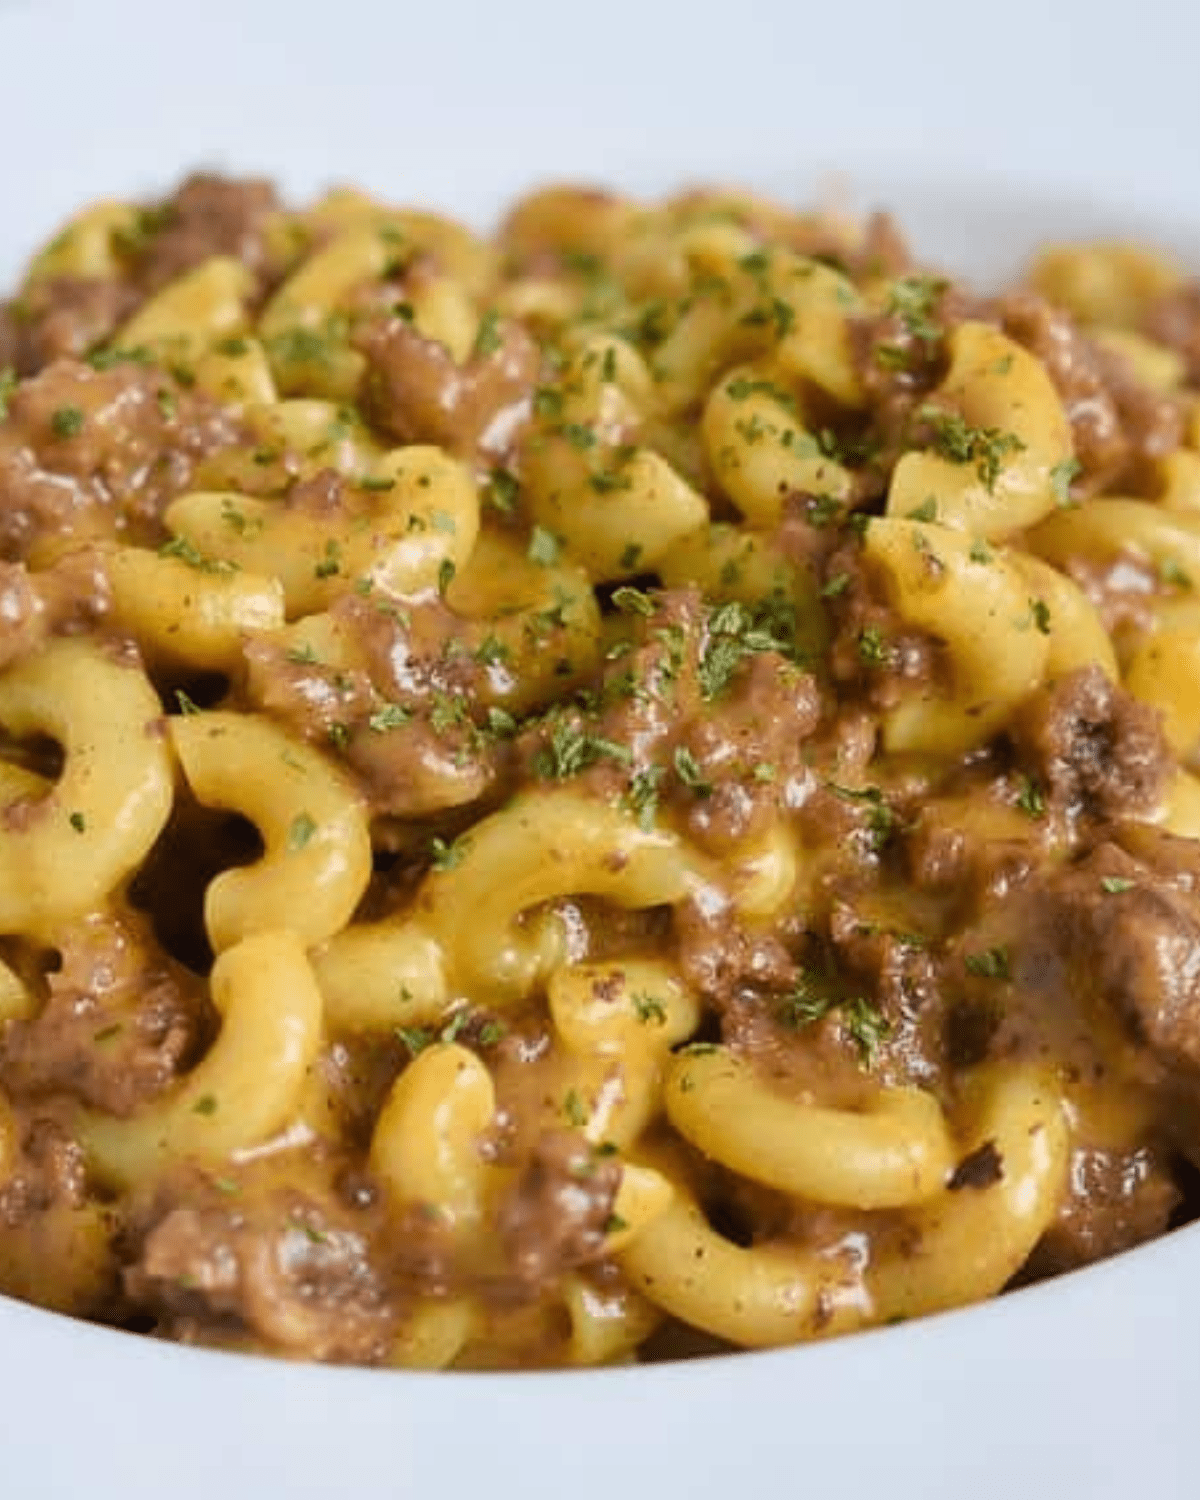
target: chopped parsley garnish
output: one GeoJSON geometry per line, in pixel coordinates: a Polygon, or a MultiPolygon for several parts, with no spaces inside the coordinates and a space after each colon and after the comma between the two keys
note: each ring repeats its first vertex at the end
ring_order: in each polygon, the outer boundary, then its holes
{"type": "Polygon", "coordinates": [[[632,760],[632,752],[625,746],[602,737],[589,734],[577,725],[561,720],[551,728],[549,744],[541,749],[534,758],[533,766],[536,773],[544,779],[567,779],[576,775],[603,759],[610,759],[626,765],[632,760]]]}
{"type": "Polygon", "coordinates": [[[1031,598],[1029,602],[1033,621],[1040,633],[1047,635],[1051,634],[1051,612],[1045,601],[1039,598],[1031,598]]]}
{"type": "Polygon", "coordinates": [[[1017,803],[1018,808],[1031,818],[1038,819],[1045,815],[1046,805],[1044,794],[1036,782],[1026,775],[1020,774],[1017,779],[1018,788],[1017,803]]]}
{"type": "Polygon", "coordinates": [[[491,471],[486,490],[486,499],[496,509],[505,514],[511,514],[514,510],[519,490],[519,482],[511,472],[502,468],[496,468],[491,471]]]}
{"type": "Polygon", "coordinates": [[[938,512],[937,499],[930,495],[923,502],[908,513],[908,519],[924,522],[936,522],[938,512]]]}
{"type": "Polygon", "coordinates": [[[664,771],[660,766],[651,766],[634,773],[624,799],[625,804],[634,815],[641,829],[647,833],[653,828],[658,807],[659,793],[658,788],[664,771]]]}
{"type": "Polygon", "coordinates": [[[86,819],[84,813],[77,811],[73,811],[69,816],[69,820],[70,825],[77,833],[82,834],[86,831],[86,819]]]}
{"type": "Polygon", "coordinates": [[[457,867],[465,856],[469,847],[469,840],[465,835],[450,842],[434,835],[429,842],[430,858],[433,869],[440,872],[448,871],[457,867]]]}
{"type": "Polygon", "coordinates": [[[293,818],[289,827],[287,838],[287,847],[290,852],[297,852],[304,849],[309,843],[316,832],[318,827],[317,823],[307,811],[302,811],[293,818]]]}
{"type": "Polygon", "coordinates": [[[983,979],[1007,981],[1011,979],[1010,962],[1008,948],[1000,944],[978,953],[968,954],[965,958],[965,966],[969,974],[983,979]]]}
{"type": "Polygon", "coordinates": [[[838,597],[846,591],[850,584],[851,578],[849,573],[843,572],[833,576],[823,586],[821,590],[821,596],[827,598],[838,597]]]}
{"type": "Polygon", "coordinates": [[[1174,558],[1166,558],[1160,562],[1158,569],[1160,579],[1165,584],[1189,591],[1192,587],[1192,581],[1190,576],[1174,558]]]}
{"type": "Polygon", "coordinates": [[[560,540],[554,532],[535,524],[528,543],[527,554],[529,559],[540,566],[548,567],[554,565],[559,560],[560,540]]]}
{"type": "Polygon", "coordinates": [[[341,569],[341,552],[340,543],[335,539],[331,538],[326,541],[323,554],[314,567],[314,576],[319,579],[325,579],[333,577],[339,574],[341,569]]]}
{"type": "Polygon", "coordinates": [[[499,350],[502,342],[499,330],[499,315],[494,309],[486,312],[481,319],[472,350],[472,358],[487,358],[499,350]]]}
{"type": "Polygon", "coordinates": [[[994,555],[991,549],[983,539],[976,539],[972,544],[969,551],[969,557],[972,562],[981,565],[987,565],[992,562],[994,555]]]}
{"type": "Polygon", "coordinates": [[[1016,434],[995,428],[972,428],[960,414],[940,410],[934,407],[924,406],[918,412],[919,418],[929,424],[932,434],[932,447],[942,457],[953,463],[973,464],[979,478],[989,491],[993,490],[1004,460],[1008,455],[1025,450],[1026,445],[1016,434]]]}
{"type": "Polygon", "coordinates": [[[437,578],[437,588],[439,595],[444,596],[453,581],[457,571],[455,562],[451,558],[447,557],[442,560],[439,566],[437,578]]]}
{"type": "Polygon", "coordinates": [[[621,612],[628,614],[636,614],[648,617],[655,613],[655,604],[648,594],[638,589],[628,586],[623,586],[616,589],[611,596],[612,602],[621,612]]]}
{"type": "Polygon", "coordinates": [[[231,561],[211,558],[204,554],[189,540],[182,536],[174,536],[158,548],[158,556],[166,558],[174,558],[198,571],[215,575],[227,574],[238,571],[237,565],[231,561]]]}
{"type": "Polygon", "coordinates": [[[1059,462],[1050,469],[1050,478],[1056,504],[1061,507],[1069,507],[1074,503],[1070,491],[1070,487],[1074,480],[1082,471],[1082,466],[1076,458],[1072,457],[1059,462]]]}
{"type": "Polygon", "coordinates": [[[875,626],[865,626],[859,633],[857,645],[860,659],[866,664],[873,667],[886,667],[892,662],[892,649],[888,644],[881,630],[875,626]]]}
{"type": "Polygon", "coordinates": [[[570,1088],[565,1096],[563,1104],[563,1111],[570,1124],[576,1128],[580,1128],[586,1123],[588,1115],[586,1106],[578,1091],[570,1088]]]}
{"type": "Polygon", "coordinates": [[[83,410],[74,406],[64,406],[56,409],[52,414],[50,421],[51,430],[56,438],[64,440],[77,436],[83,429],[86,420],[83,410]]]}
{"type": "Polygon", "coordinates": [[[368,727],[373,733],[383,734],[402,727],[411,722],[412,712],[397,703],[387,703],[372,713],[368,719],[368,727]]]}
{"type": "Polygon", "coordinates": [[[712,784],[705,779],[693,753],[686,746],[677,746],[674,752],[673,761],[676,774],[681,782],[693,791],[698,798],[703,799],[711,796],[713,789],[712,784]]]}
{"type": "Polygon", "coordinates": [[[1130,878],[1111,876],[1102,878],[1101,883],[1103,891],[1107,894],[1121,894],[1135,887],[1135,881],[1130,878]]]}
{"type": "Polygon", "coordinates": [[[835,1018],[856,1045],[863,1065],[869,1069],[874,1063],[879,1047],[890,1031],[890,1024],[877,1007],[863,996],[841,998],[813,993],[805,977],[801,976],[791,991],[776,1003],[775,1014],[780,1023],[792,1029],[799,1029],[827,1018],[835,1018]]]}
{"type": "Polygon", "coordinates": [[[192,1105],[192,1113],[203,1116],[210,1116],[216,1113],[218,1106],[216,1098],[211,1094],[204,1094],[192,1105]]]}
{"type": "Polygon", "coordinates": [[[938,303],[949,284],[944,278],[914,275],[899,278],[890,284],[887,314],[898,316],[908,333],[913,337],[928,343],[936,342],[942,335],[942,327],[932,318],[938,303]]]}
{"type": "Polygon", "coordinates": [[[631,1002],[638,1020],[643,1024],[665,1025],[667,1020],[667,1008],[662,1000],[650,994],[638,992],[631,995],[631,1002]]]}
{"type": "Polygon", "coordinates": [[[0,369],[0,420],[4,420],[8,414],[8,399],[19,383],[15,370],[10,367],[0,369]]]}
{"type": "Polygon", "coordinates": [[[711,614],[708,623],[707,641],[698,666],[698,677],[704,699],[710,701],[719,696],[729,684],[746,658],[762,652],[775,651],[785,655],[793,655],[794,611],[789,619],[779,605],[787,602],[767,600],[756,612],[737,601],[720,605],[711,614]]]}
{"type": "Polygon", "coordinates": [[[176,689],[175,696],[180,713],[184,715],[196,715],[202,711],[183,689],[176,689]]]}

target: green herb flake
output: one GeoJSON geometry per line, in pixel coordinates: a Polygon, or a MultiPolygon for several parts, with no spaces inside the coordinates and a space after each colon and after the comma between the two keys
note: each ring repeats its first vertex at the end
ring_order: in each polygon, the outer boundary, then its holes
{"type": "Polygon", "coordinates": [[[412,1058],[416,1057],[434,1042],[435,1036],[431,1029],[423,1027],[406,1027],[398,1026],[393,1028],[393,1035],[407,1050],[412,1058]]]}
{"type": "Polygon", "coordinates": [[[472,349],[472,358],[485,359],[496,353],[501,348],[502,342],[499,326],[500,322],[498,313],[493,309],[486,311],[480,320],[472,349]]]}
{"type": "Polygon", "coordinates": [[[430,862],[435,871],[444,872],[452,870],[460,864],[469,849],[469,840],[465,835],[449,842],[435,835],[429,842],[430,862]]]}
{"type": "Polygon", "coordinates": [[[928,344],[940,340],[943,330],[933,317],[942,296],[950,284],[941,277],[912,275],[899,278],[890,284],[887,313],[898,317],[911,336],[928,344]]]}
{"type": "Polygon", "coordinates": [[[626,806],[635,817],[641,830],[647,833],[653,829],[658,808],[659,793],[658,788],[663,772],[661,767],[651,766],[638,772],[631,778],[624,800],[626,806]]]}
{"type": "Polygon", "coordinates": [[[908,513],[908,518],[914,520],[922,522],[936,522],[938,511],[937,501],[935,497],[929,496],[923,502],[908,513]]]}
{"type": "Polygon", "coordinates": [[[978,953],[968,954],[964,961],[968,973],[976,977],[991,980],[1007,981],[1011,979],[1010,959],[1007,947],[998,945],[978,953]]]}
{"type": "Polygon", "coordinates": [[[976,539],[972,544],[969,551],[969,557],[972,562],[981,565],[988,565],[993,561],[994,555],[987,543],[981,539],[976,539]]]}
{"type": "Polygon", "coordinates": [[[695,793],[700,800],[711,796],[713,789],[712,784],[704,779],[700,766],[691,750],[684,746],[677,746],[674,753],[673,763],[676,774],[681,782],[695,793]]]}
{"type": "Polygon", "coordinates": [[[444,596],[453,581],[457,571],[455,562],[451,558],[445,557],[439,566],[437,578],[437,588],[439,595],[444,596]]]}
{"type": "Polygon", "coordinates": [[[8,402],[10,397],[20,383],[15,371],[11,366],[0,369],[0,422],[8,417],[8,402]]]}
{"type": "Polygon", "coordinates": [[[204,554],[187,538],[176,535],[161,545],[158,550],[158,556],[165,558],[174,558],[196,571],[216,575],[226,575],[238,571],[237,564],[227,560],[210,558],[204,554]]]}
{"type": "Polygon", "coordinates": [[[534,525],[527,548],[527,555],[530,560],[540,566],[547,567],[555,565],[559,559],[560,541],[556,534],[539,525],[534,525]]]}
{"type": "Polygon", "coordinates": [[[1040,787],[1028,775],[1020,774],[1017,779],[1018,791],[1016,802],[1017,807],[1029,817],[1035,819],[1044,817],[1046,810],[1045,797],[1040,787]]]}
{"type": "Polygon", "coordinates": [[[1040,598],[1031,598],[1029,602],[1032,617],[1037,630],[1044,635],[1049,635],[1051,631],[1051,612],[1045,601],[1040,598]]]}
{"type": "Polygon", "coordinates": [[[318,579],[324,580],[338,575],[341,569],[341,549],[340,544],[335,538],[331,538],[326,541],[323,554],[314,567],[314,576],[318,579]]]}
{"type": "Polygon", "coordinates": [[[1107,894],[1120,894],[1126,892],[1134,887],[1137,882],[1128,878],[1111,876],[1102,878],[1101,883],[1102,890],[1107,894]]]}
{"type": "Polygon", "coordinates": [[[623,586],[616,589],[611,596],[613,605],[624,614],[651,617],[655,611],[655,604],[648,594],[641,590],[628,586],[623,586]]]}
{"type": "Polygon", "coordinates": [[[661,1026],[666,1024],[668,1017],[666,1005],[661,999],[650,994],[638,992],[631,995],[631,1002],[637,1019],[644,1025],[652,1024],[661,1026]]]}
{"type": "Polygon", "coordinates": [[[989,492],[993,491],[1005,458],[1025,449],[1026,445],[1016,434],[995,428],[972,428],[960,414],[925,405],[918,412],[919,418],[929,424],[932,436],[931,445],[940,456],[953,463],[974,465],[976,473],[989,492]]]}
{"type": "Polygon", "coordinates": [[[1166,558],[1161,561],[1158,568],[1159,577],[1164,584],[1186,590],[1192,590],[1192,581],[1190,576],[1174,558],[1166,558]]]}
{"type": "Polygon", "coordinates": [[[289,852],[299,852],[307,846],[317,831],[318,825],[307,811],[302,811],[295,816],[290,823],[287,838],[287,848],[289,852]]]}
{"type": "Polygon", "coordinates": [[[85,414],[80,408],[73,406],[64,406],[56,409],[51,415],[50,424],[53,435],[60,440],[67,440],[78,436],[85,426],[85,414]]]}
{"type": "Polygon", "coordinates": [[[1050,469],[1050,479],[1056,505],[1062,508],[1067,508],[1074,504],[1071,494],[1071,485],[1082,471],[1082,466],[1077,458],[1072,457],[1059,462],[1050,469]]]}
{"type": "Polygon", "coordinates": [[[179,711],[182,715],[196,715],[202,712],[200,708],[183,689],[176,689],[175,696],[179,711]]]}
{"type": "Polygon", "coordinates": [[[880,629],[874,626],[866,626],[859,633],[857,645],[859,658],[866,664],[873,667],[887,667],[892,659],[892,651],[880,629]]]}
{"type": "Polygon", "coordinates": [[[491,471],[486,490],[486,501],[504,515],[511,515],[514,511],[519,492],[519,482],[511,472],[503,468],[496,468],[491,471]]]}
{"type": "Polygon", "coordinates": [[[70,825],[77,833],[82,834],[86,832],[86,817],[81,811],[74,811],[70,813],[68,821],[70,825]]]}
{"type": "Polygon", "coordinates": [[[398,704],[388,703],[373,712],[368,719],[368,726],[371,731],[378,734],[387,733],[405,726],[411,722],[412,716],[411,711],[398,704]]]}
{"type": "Polygon", "coordinates": [[[192,1105],[192,1112],[198,1115],[209,1117],[216,1113],[218,1108],[218,1102],[213,1094],[204,1094],[192,1105]]]}

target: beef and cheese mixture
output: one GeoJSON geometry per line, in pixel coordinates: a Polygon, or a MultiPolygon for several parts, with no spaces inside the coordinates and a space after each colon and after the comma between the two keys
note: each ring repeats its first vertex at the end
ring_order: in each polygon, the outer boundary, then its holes
{"type": "Polygon", "coordinates": [[[317,1360],[415,1367],[492,1368],[614,1363],[811,1339],[970,1302],[1138,1246],[1189,1217],[1200,1138],[1200,286],[1166,255],[1123,243],[1049,247],[999,296],[924,264],[888,216],[853,221],[714,189],[647,204],[589,188],[546,188],[518,203],[493,235],[344,189],[296,211],[266,182],[197,174],[161,200],[90,205],[44,248],[0,314],[0,1290],[47,1307],[168,1339],[317,1360]]]}

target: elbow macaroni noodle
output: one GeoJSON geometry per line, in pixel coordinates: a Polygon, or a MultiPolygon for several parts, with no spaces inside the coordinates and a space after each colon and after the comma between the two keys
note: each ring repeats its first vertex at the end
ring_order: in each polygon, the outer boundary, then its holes
{"type": "MultiPolygon", "coordinates": [[[[1067,1080],[1084,1071],[1038,1019],[1047,970],[1010,961],[1009,898],[1031,868],[1073,869],[1092,806],[1060,807],[1020,760],[1030,707],[1084,675],[1154,710],[1172,760],[1164,792],[1137,813],[1142,836],[1200,837],[1200,401],[1186,353],[1155,338],[1154,309],[1184,285],[1178,266],[1136,246],[1054,247],[1029,273],[1149,398],[1178,403],[1177,439],[1097,481],[1051,360],[979,303],[961,318],[941,308],[942,282],[901,269],[857,225],[712,190],[649,206],[566,186],[525,198],[490,241],[447,219],[337,189],[305,213],[270,212],[259,258],[220,239],[124,308],[84,374],[96,384],[164,370],[163,421],[185,400],[228,423],[150,502],[141,493],[170,459],[138,456],[132,480],[102,455],[87,473],[78,537],[107,589],[90,616],[60,605],[54,571],[73,561],[69,529],[11,543],[0,585],[0,1288],[64,1311],[106,1317],[124,1243],[219,1218],[237,1276],[227,1304],[251,1347],[277,1348],[250,1291],[267,1255],[283,1280],[319,1248],[334,1281],[355,1234],[380,1285],[373,1361],[405,1368],[620,1364],[669,1350],[682,1325],[719,1346],[785,1345],[963,1305],[999,1294],[1057,1241],[1091,1136],[1067,1080]],[[149,913],[132,1014],[120,1009],[129,951],[80,979],[73,927],[136,906],[149,913]],[[935,849],[993,851],[988,902],[968,916],[972,873],[926,889],[895,852],[921,829],[935,849]],[[34,1231],[24,1228],[44,1130],[63,1132],[85,1167],[87,1191],[48,1189],[34,1231]],[[292,1254],[237,1238],[282,1202],[312,1243],[292,1254]],[[126,1095],[104,1090],[106,1048],[130,1045],[126,1095]],[[169,986],[205,997],[176,1047],[169,986]],[[945,1041],[965,1015],[1005,1047],[945,1041]],[[391,364],[364,328],[425,350],[391,364]],[[536,356],[529,376],[509,341],[516,324],[536,356]],[[139,1074],[144,1045],[166,1067],[139,1074]]],[[[31,266],[13,329],[65,286],[125,286],[173,214],[102,202],[78,215],[31,266]]],[[[0,501],[11,428],[55,486],[83,485],[69,445],[91,433],[92,406],[57,405],[39,438],[33,388],[65,367],[8,378],[0,307],[0,501]]],[[[1152,1091],[1094,995],[1082,1013],[1127,1146],[1153,1130],[1152,1091]]],[[[187,1275],[147,1295],[168,1332],[179,1300],[203,1329],[205,1288],[187,1275]]],[[[149,1247],[128,1295],[162,1277],[149,1247]]],[[[302,1294],[321,1323],[321,1271],[302,1294]]],[[[1136,882],[1105,877],[1113,901],[1136,882]]]]}

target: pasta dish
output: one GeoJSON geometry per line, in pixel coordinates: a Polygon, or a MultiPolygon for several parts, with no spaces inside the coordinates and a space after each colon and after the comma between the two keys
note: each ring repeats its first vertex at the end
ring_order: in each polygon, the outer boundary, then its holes
{"type": "Polygon", "coordinates": [[[591,189],[551,186],[519,201],[493,236],[343,188],[296,212],[264,182],[196,174],[163,200],[91,204],[38,253],[0,317],[0,1292],[157,1338],[324,1361],[450,1369],[598,1365],[802,1342],[961,1306],[1130,1248],[1191,1217],[1200,1120],[1200,289],[1168,255],[1127,243],[1048,246],[1011,291],[988,297],[915,260],[892,220],[797,212],[742,192],[698,189],[653,205],[591,189]]]}

